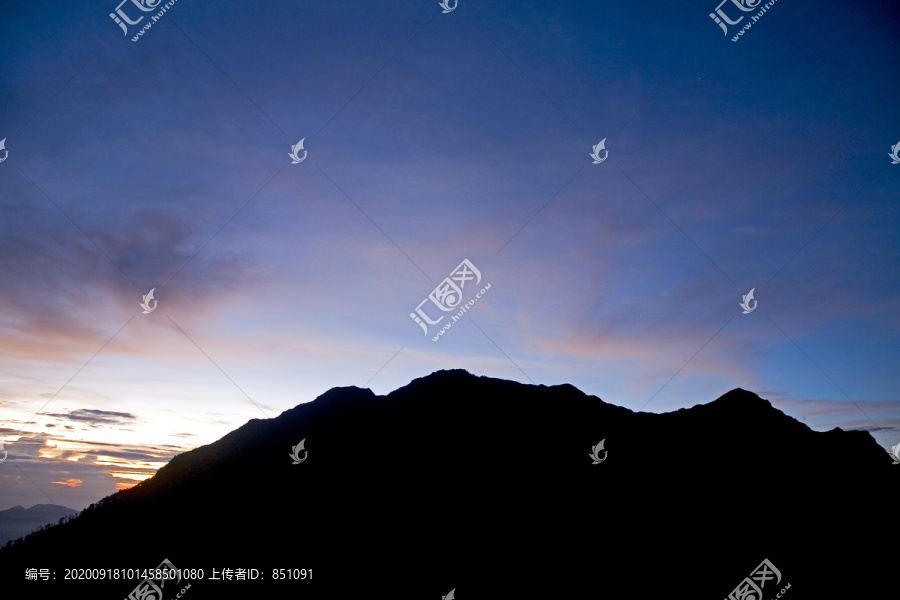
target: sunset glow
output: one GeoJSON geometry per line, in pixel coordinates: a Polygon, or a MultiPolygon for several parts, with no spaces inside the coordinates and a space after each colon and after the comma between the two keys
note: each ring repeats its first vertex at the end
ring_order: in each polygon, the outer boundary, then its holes
{"type": "Polygon", "coordinates": [[[711,401],[734,387],[749,389],[815,430],[867,430],[885,450],[900,442],[900,262],[900,166],[889,157],[900,137],[896,23],[883,4],[818,3],[814,14],[780,1],[739,38],[728,22],[709,19],[716,3],[463,3],[447,14],[433,1],[420,3],[180,2],[134,42],[136,27],[108,18],[115,5],[11,3],[4,10],[6,48],[0,156],[0,440],[0,509],[53,503],[79,509],[150,476],[180,453],[214,442],[253,419],[269,419],[341,385],[365,387],[381,396],[442,368],[539,385],[568,384],[632,411],[667,412],[711,401]],[[468,279],[450,279],[463,260],[472,266],[468,279]]]}

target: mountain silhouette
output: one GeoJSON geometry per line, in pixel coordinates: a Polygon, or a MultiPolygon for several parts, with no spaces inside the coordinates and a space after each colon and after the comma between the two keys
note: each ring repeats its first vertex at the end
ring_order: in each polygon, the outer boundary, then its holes
{"type": "MultiPolygon", "coordinates": [[[[34,534],[0,551],[1,580],[21,587],[31,598],[93,593],[124,599],[140,580],[64,581],[65,568],[154,568],[165,559],[181,569],[203,568],[205,579],[191,582],[186,599],[256,597],[348,598],[440,598],[455,588],[455,598],[725,598],[766,559],[780,571],[780,580],[765,580],[762,598],[788,598],[872,597],[897,589],[897,571],[888,551],[897,529],[891,508],[899,498],[900,469],[866,431],[815,432],[749,391],[735,389],[709,403],[664,414],[633,412],[567,386],[526,385],[452,370],[435,372],[383,397],[356,387],[335,388],[270,420],[252,420],[213,443],[176,456],[152,478],[92,505],[71,521],[34,534]],[[249,581],[209,579],[224,568],[258,569],[263,579],[249,581]],[[272,581],[272,569],[312,569],[312,579],[272,581]],[[23,581],[26,567],[53,569],[52,581],[23,581]],[[605,439],[606,461],[593,465],[590,449],[605,439]],[[295,465],[290,451],[305,439],[306,460],[295,465]]],[[[166,600],[186,584],[184,580],[164,587],[166,600]]]]}
{"type": "Polygon", "coordinates": [[[22,506],[18,506],[5,510],[0,511],[0,547],[9,541],[26,535],[39,527],[46,526],[56,523],[61,519],[77,514],[77,511],[64,506],[52,504],[39,504],[26,509],[22,506]]]}

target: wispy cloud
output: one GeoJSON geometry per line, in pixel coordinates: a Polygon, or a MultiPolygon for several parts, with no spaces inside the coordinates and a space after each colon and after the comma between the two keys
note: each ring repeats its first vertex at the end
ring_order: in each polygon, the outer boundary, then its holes
{"type": "Polygon", "coordinates": [[[79,409],[66,414],[48,413],[43,416],[56,417],[87,423],[92,427],[125,425],[133,423],[138,417],[130,413],[87,409],[79,409]]]}
{"type": "Polygon", "coordinates": [[[73,488],[78,487],[82,485],[82,480],[78,479],[69,478],[64,481],[55,481],[51,482],[51,483],[68,487],[73,488]]]}

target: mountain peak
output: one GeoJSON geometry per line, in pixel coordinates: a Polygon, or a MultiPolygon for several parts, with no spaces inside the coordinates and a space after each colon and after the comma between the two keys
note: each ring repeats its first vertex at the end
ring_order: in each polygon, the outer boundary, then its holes
{"type": "Polygon", "coordinates": [[[777,416],[791,420],[795,420],[773,406],[770,401],[761,397],[755,393],[741,388],[736,388],[729,391],[707,404],[694,406],[694,408],[705,407],[706,410],[712,410],[718,413],[749,415],[768,415],[773,417],[777,416]]]}
{"type": "MultiPolygon", "coordinates": [[[[875,530],[880,522],[869,508],[896,496],[898,476],[885,452],[865,432],[816,433],[751,392],[737,387],[709,403],[664,414],[634,412],[602,401],[569,385],[530,385],[453,370],[437,371],[383,396],[355,386],[334,388],[271,419],[254,419],[215,442],[177,456],[151,478],[63,524],[35,534],[0,552],[0,568],[14,576],[31,564],[53,566],[46,557],[84,558],[87,567],[119,558],[123,528],[144,526],[152,514],[153,532],[129,548],[129,562],[155,564],[167,557],[178,567],[235,564],[284,565],[283,547],[294,544],[291,564],[354,572],[361,588],[335,578],[303,583],[306,598],[372,596],[421,597],[465,586],[473,597],[526,596],[533,582],[546,595],[578,596],[585,588],[612,595],[664,596],[672,591],[663,583],[703,564],[705,577],[692,583],[697,597],[723,597],[765,558],[772,560],[787,580],[812,591],[823,566],[838,557],[847,564],[828,573],[848,573],[844,581],[858,586],[854,573],[886,573],[888,558],[857,533],[875,530]],[[647,578],[646,545],[634,535],[636,526],[654,535],[654,578],[647,578]],[[384,574],[402,563],[404,577],[385,579],[384,574]],[[588,550],[600,540],[605,550],[599,558],[588,550]],[[301,462],[290,452],[305,439],[301,462]],[[734,533],[753,530],[736,542],[734,533]],[[565,571],[565,580],[549,575],[565,571]]],[[[259,597],[285,595],[287,589],[268,579],[259,597]]]]}
{"type": "Polygon", "coordinates": [[[711,403],[709,404],[720,403],[743,403],[749,405],[762,403],[771,406],[770,402],[762,398],[755,393],[741,388],[735,388],[722,395],[711,403]]]}

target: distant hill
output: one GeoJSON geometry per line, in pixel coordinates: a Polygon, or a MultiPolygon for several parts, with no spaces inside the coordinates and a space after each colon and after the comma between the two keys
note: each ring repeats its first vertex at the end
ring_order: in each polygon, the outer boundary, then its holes
{"type": "MultiPolygon", "coordinates": [[[[762,599],[769,600],[789,585],[782,598],[874,598],[896,593],[899,576],[890,549],[898,538],[893,506],[900,500],[900,469],[866,431],[815,432],[749,391],[736,389],[711,402],[666,414],[636,413],[585,394],[570,385],[532,386],[453,371],[439,371],[382,397],[356,387],[335,388],[270,420],[252,420],[218,441],[177,456],[151,478],[85,509],[78,517],[0,551],[0,581],[21,584],[29,598],[92,594],[124,599],[139,581],[66,582],[63,570],[73,567],[156,567],[165,557],[179,568],[204,568],[205,580],[192,582],[185,598],[441,598],[455,588],[455,599],[584,598],[725,598],[767,558],[781,577],[763,580],[762,599]],[[209,581],[224,568],[259,568],[265,581],[209,581]],[[273,569],[313,569],[313,580],[272,582],[273,569]],[[24,568],[52,567],[57,580],[23,582],[24,568]],[[303,439],[306,453],[302,463],[293,465],[291,451],[303,439]],[[590,451],[603,439],[606,455],[595,465],[590,451]]],[[[178,590],[171,585],[165,588],[166,600],[178,590]]]]}
{"type": "Polygon", "coordinates": [[[17,539],[30,533],[35,529],[39,527],[58,523],[60,519],[77,514],[78,511],[59,505],[49,504],[37,504],[28,509],[18,506],[5,510],[0,511],[0,547],[12,540],[17,539]]]}

